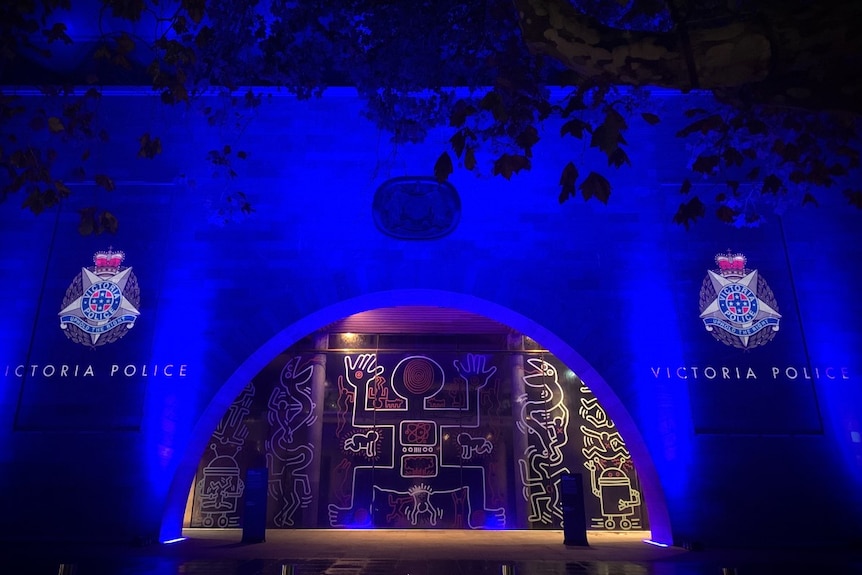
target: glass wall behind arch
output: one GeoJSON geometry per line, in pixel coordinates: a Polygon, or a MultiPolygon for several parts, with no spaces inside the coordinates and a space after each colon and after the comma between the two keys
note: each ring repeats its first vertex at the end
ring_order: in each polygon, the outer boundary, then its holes
{"type": "Polygon", "coordinates": [[[560,481],[565,474],[582,475],[588,528],[604,530],[648,530],[645,506],[629,451],[615,426],[586,385],[562,363],[530,339],[511,334],[368,334],[330,333],[306,338],[272,360],[237,397],[212,435],[192,485],[190,527],[241,527],[248,469],[266,467],[268,475],[267,528],[348,528],[555,529],[561,528],[560,481]]]}

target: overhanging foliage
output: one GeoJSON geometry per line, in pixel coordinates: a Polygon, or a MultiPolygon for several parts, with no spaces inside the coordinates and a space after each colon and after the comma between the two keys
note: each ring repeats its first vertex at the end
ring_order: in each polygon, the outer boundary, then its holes
{"type": "MultiPolygon", "coordinates": [[[[625,138],[633,121],[660,129],[668,122],[650,106],[649,88],[706,89],[715,94],[714,105],[684,111],[685,125],[676,131],[681,151],[689,157],[690,175],[680,183],[681,202],[671,220],[687,227],[706,213],[735,226],[757,225],[769,212],[796,205],[816,205],[826,196],[841,196],[852,206],[860,207],[858,119],[861,87],[852,72],[858,67],[860,36],[852,27],[862,13],[856,3],[816,6],[801,2],[740,3],[733,9],[706,2],[555,0],[418,1],[334,0],[235,2],[231,0],[12,0],[2,6],[2,75],[6,93],[0,98],[2,198],[21,197],[22,206],[37,214],[68,198],[72,181],[90,181],[106,193],[118,193],[111,174],[90,172],[87,160],[112,137],[100,122],[98,101],[105,86],[150,85],[166,106],[197,106],[212,126],[237,125],[261,103],[259,87],[281,87],[301,98],[317,97],[331,86],[355,86],[364,103],[365,116],[390,133],[394,142],[419,142],[436,127],[451,130],[449,146],[429,169],[442,181],[458,169],[512,178],[531,167],[544,120],[560,119],[563,138],[578,141],[607,157],[606,170],[581,162],[576,152],[560,169],[560,203],[576,198],[614,201],[613,171],[631,166],[629,151],[642,144],[625,138]],[[33,100],[12,95],[15,85],[37,86],[48,98],[33,100]],[[57,166],[58,155],[79,157],[73,168],[57,166]],[[551,98],[551,86],[568,87],[563,97],[551,98]],[[200,95],[221,93],[217,106],[200,95]]],[[[215,210],[218,219],[231,220],[253,212],[236,167],[247,155],[226,145],[205,155],[225,187],[215,210]]],[[[84,234],[116,231],[119,222],[107,208],[109,199],[82,210],[79,230],[84,234]]],[[[169,153],[155,126],[138,136],[141,162],[169,153]]]]}

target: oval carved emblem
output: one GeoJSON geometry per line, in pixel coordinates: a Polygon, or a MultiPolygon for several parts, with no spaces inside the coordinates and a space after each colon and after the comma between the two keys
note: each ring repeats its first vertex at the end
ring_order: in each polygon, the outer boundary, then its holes
{"type": "Polygon", "coordinates": [[[448,182],[438,182],[434,177],[396,177],[386,181],[375,192],[372,209],[375,225],[384,233],[397,239],[424,240],[440,238],[452,232],[460,221],[461,206],[459,197],[454,187],[448,182]]]}

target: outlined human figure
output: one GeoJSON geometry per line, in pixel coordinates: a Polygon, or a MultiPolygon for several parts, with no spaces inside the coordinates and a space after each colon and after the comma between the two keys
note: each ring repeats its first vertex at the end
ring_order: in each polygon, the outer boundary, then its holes
{"type": "Polygon", "coordinates": [[[622,460],[630,455],[621,436],[618,431],[597,431],[582,425],[580,429],[583,435],[584,447],[581,451],[586,461],[589,461],[601,459],[607,462],[612,462],[622,460]]]}
{"type": "Polygon", "coordinates": [[[237,398],[229,407],[227,413],[220,421],[212,437],[216,441],[223,445],[231,445],[237,448],[241,448],[249,434],[249,430],[244,420],[250,412],[255,395],[255,388],[253,383],[249,383],[243,390],[237,398]]]}
{"type": "Polygon", "coordinates": [[[556,368],[545,360],[530,357],[527,361],[534,369],[523,377],[527,390],[526,396],[522,398],[521,416],[518,425],[522,430],[535,436],[541,446],[539,453],[548,459],[551,464],[558,464],[562,462],[563,454],[561,449],[568,441],[567,429],[569,421],[569,411],[564,402],[564,393],[558,378],[556,368]]]}
{"type": "Polygon", "coordinates": [[[523,377],[526,393],[517,400],[521,402],[520,418],[516,423],[517,428],[526,435],[529,443],[518,463],[518,467],[523,487],[523,496],[529,504],[529,521],[547,524],[562,520],[560,492],[560,482],[563,475],[570,472],[564,464],[563,448],[568,442],[569,409],[565,404],[565,395],[554,366],[540,358],[528,358],[527,363],[531,368],[523,377]]]}
{"type": "Polygon", "coordinates": [[[312,502],[312,493],[309,478],[306,470],[313,460],[313,451],[310,445],[299,445],[294,448],[282,451],[278,456],[267,454],[270,471],[270,478],[268,486],[269,496],[280,503],[280,507],[273,517],[273,523],[281,528],[295,525],[294,515],[298,509],[306,507],[312,502]]]}
{"type": "Polygon", "coordinates": [[[336,403],[337,411],[336,416],[337,422],[336,435],[340,436],[343,430],[348,423],[348,417],[353,411],[353,407],[355,403],[355,387],[346,383],[343,375],[337,376],[337,396],[336,403]]]}
{"type": "Polygon", "coordinates": [[[311,380],[313,369],[313,364],[309,363],[302,365],[302,356],[295,356],[286,363],[281,373],[279,384],[274,387],[269,398],[267,416],[268,421],[275,430],[271,435],[270,442],[277,448],[285,449],[294,442],[294,434],[300,429],[308,427],[315,421],[315,404],[312,399],[311,380]]]}
{"type": "Polygon", "coordinates": [[[361,453],[370,459],[374,459],[377,455],[377,446],[380,435],[376,430],[372,429],[365,432],[353,434],[344,441],[343,445],[343,449],[356,453],[361,453]]]}
{"type": "Polygon", "coordinates": [[[544,456],[540,454],[534,445],[529,445],[523,458],[518,460],[519,470],[523,485],[523,495],[529,505],[528,521],[546,524],[550,524],[555,520],[563,520],[561,494],[559,487],[562,476],[569,473],[568,467],[559,465],[551,465],[544,456]]]}
{"type": "Polygon", "coordinates": [[[443,514],[443,510],[435,507],[431,500],[432,489],[426,485],[421,484],[416,486],[411,487],[408,492],[412,497],[412,504],[406,509],[406,513],[412,525],[416,525],[421,518],[426,519],[430,525],[436,526],[438,519],[442,518],[443,514]]]}
{"type": "Polygon", "coordinates": [[[350,421],[354,430],[342,442],[342,449],[361,458],[353,470],[352,497],[349,506],[329,505],[330,526],[362,526],[402,520],[411,525],[424,524],[436,526],[445,520],[447,526],[457,521],[474,528],[505,527],[505,509],[486,507],[484,467],[464,462],[462,454],[491,453],[494,444],[482,437],[474,439],[462,428],[476,428],[480,425],[479,393],[496,371],[496,366],[486,365],[486,357],[469,354],[463,359],[453,361],[459,380],[447,385],[444,368],[432,358],[422,355],[412,355],[400,358],[387,378],[374,353],[345,357],[345,386],[356,394],[350,421]],[[461,433],[467,434],[450,461],[442,451],[443,436],[455,439],[461,433]]]}
{"type": "MultiPolygon", "coordinates": [[[[581,397],[580,402],[580,406],[578,412],[579,416],[596,428],[609,428],[614,426],[613,422],[608,417],[605,411],[598,402],[598,399],[594,397],[581,397]]],[[[592,393],[587,387],[582,386],[580,390],[583,393],[592,393]]]]}
{"type": "Polygon", "coordinates": [[[273,389],[268,402],[267,419],[271,427],[270,437],[266,443],[266,455],[269,472],[268,494],[277,501],[278,509],[273,518],[274,525],[282,527],[295,525],[294,516],[297,510],[309,506],[312,500],[312,490],[307,470],[314,458],[314,446],[300,438],[300,434],[313,424],[316,417],[314,411],[316,407],[311,394],[311,379],[313,371],[313,363],[303,363],[301,355],[288,360],[282,370],[279,383],[273,389]]]}

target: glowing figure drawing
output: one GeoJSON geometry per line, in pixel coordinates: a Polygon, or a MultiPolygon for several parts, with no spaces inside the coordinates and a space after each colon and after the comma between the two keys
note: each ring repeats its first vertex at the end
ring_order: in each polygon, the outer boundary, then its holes
{"type": "Polygon", "coordinates": [[[626,459],[630,455],[622,438],[618,432],[614,431],[610,433],[605,431],[599,432],[582,425],[580,428],[583,435],[584,447],[582,450],[583,457],[588,461],[601,459],[607,462],[612,462],[626,459]]]}
{"type": "MultiPolygon", "coordinates": [[[[240,477],[239,465],[234,457],[225,455],[214,458],[203,470],[202,478],[196,483],[196,494],[200,503],[200,509],[203,527],[235,527],[239,525],[238,508],[238,501],[244,493],[244,483],[240,477]]],[[[211,446],[215,451],[215,445],[211,446]]]]}
{"type": "Polygon", "coordinates": [[[339,379],[339,397],[353,395],[354,401],[342,404],[351,407],[350,426],[339,427],[348,433],[341,438],[342,452],[354,462],[349,502],[345,505],[329,505],[330,526],[360,526],[400,524],[480,528],[505,526],[505,509],[486,507],[486,481],[484,467],[464,463],[476,454],[490,454],[494,445],[484,437],[477,437],[462,430],[480,426],[479,392],[497,370],[481,356],[467,355],[464,361],[453,360],[458,376],[448,385],[443,367],[429,356],[417,355],[402,357],[385,378],[386,367],[378,364],[376,353],[344,357],[344,377],[339,379]]]}
{"type": "Polygon", "coordinates": [[[197,516],[193,521],[194,525],[206,527],[239,527],[238,503],[244,492],[244,483],[241,477],[241,469],[236,457],[241,450],[249,431],[244,418],[250,411],[255,395],[255,387],[251,382],[232,403],[211,437],[210,449],[214,456],[201,470],[200,477],[195,486],[197,516]]]}
{"type": "Polygon", "coordinates": [[[362,433],[355,433],[344,441],[343,448],[347,451],[364,454],[369,459],[374,459],[377,455],[377,444],[380,436],[378,432],[372,429],[362,433]]]}
{"type": "Polygon", "coordinates": [[[295,511],[309,506],[312,500],[312,492],[307,470],[314,458],[314,446],[309,443],[301,443],[296,439],[300,430],[310,427],[315,421],[314,411],[315,407],[311,394],[312,364],[302,364],[302,357],[298,356],[287,361],[282,371],[279,384],[275,386],[269,398],[267,415],[272,431],[266,443],[266,456],[270,474],[268,489],[269,495],[280,506],[272,521],[279,527],[293,526],[295,511]]]}
{"type": "Polygon", "coordinates": [[[226,415],[220,421],[212,437],[215,440],[222,445],[230,445],[239,450],[250,432],[244,422],[245,416],[250,413],[251,406],[255,395],[255,389],[253,384],[249,384],[240,394],[238,398],[231,404],[226,415]]]}
{"type": "Polygon", "coordinates": [[[554,366],[540,359],[531,358],[526,361],[535,369],[523,378],[529,392],[522,398],[523,404],[518,425],[522,432],[535,436],[541,446],[540,455],[547,458],[550,464],[562,463],[563,455],[561,448],[568,442],[567,428],[569,420],[569,411],[564,402],[564,393],[554,366]]]}
{"type": "MultiPolygon", "coordinates": [[[[609,428],[614,426],[613,422],[608,418],[606,413],[599,403],[597,398],[593,397],[582,397],[580,401],[580,406],[578,412],[579,416],[588,422],[595,428],[609,428]]],[[[590,393],[587,387],[581,387],[581,393],[590,393]]]]}
{"type": "Polygon", "coordinates": [[[637,515],[638,509],[642,503],[640,492],[632,487],[632,479],[629,473],[633,473],[631,462],[631,456],[614,424],[586,386],[581,386],[580,415],[588,425],[581,425],[583,444],[581,451],[585,461],[584,466],[590,473],[591,493],[600,500],[600,517],[592,517],[593,528],[629,530],[640,527],[640,519],[637,515]]]}
{"type": "Polygon", "coordinates": [[[631,480],[621,468],[610,467],[597,472],[598,468],[594,461],[588,461],[584,464],[590,471],[592,493],[601,500],[601,512],[604,519],[604,527],[610,530],[615,528],[618,520],[620,529],[627,530],[632,528],[634,524],[631,518],[635,513],[636,507],[641,505],[640,492],[631,488],[631,480]]]}
{"type": "Polygon", "coordinates": [[[531,358],[526,361],[532,368],[523,378],[528,393],[518,399],[522,404],[520,418],[517,422],[518,430],[527,435],[530,442],[518,464],[524,491],[523,495],[530,507],[529,521],[550,524],[555,520],[562,520],[560,496],[560,481],[563,474],[569,473],[569,469],[565,466],[562,448],[568,443],[569,410],[566,406],[563,389],[558,379],[556,367],[541,359],[531,358]]]}
{"type": "Polygon", "coordinates": [[[424,484],[411,487],[408,492],[413,498],[412,506],[406,508],[406,513],[410,520],[412,525],[416,525],[421,517],[425,517],[432,526],[436,525],[438,519],[442,517],[443,513],[442,509],[435,508],[430,499],[432,489],[424,484]]]}
{"type": "Polygon", "coordinates": [[[472,458],[474,454],[490,454],[493,448],[492,443],[483,437],[472,437],[469,433],[463,432],[457,436],[457,441],[461,448],[461,459],[468,460],[472,458]]]}

